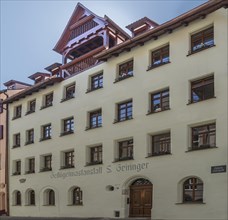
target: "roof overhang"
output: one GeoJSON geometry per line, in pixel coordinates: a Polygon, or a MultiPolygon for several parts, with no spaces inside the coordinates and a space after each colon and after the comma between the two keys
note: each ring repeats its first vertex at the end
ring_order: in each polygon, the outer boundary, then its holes
{"type": "Polygon", "coordinates": [[[54,78],[49,78],[44,81],[43,81],[32,86],[10,97],[3,101],[5,102],[2,103],[12,103],[26,97],[27,96],[31,95],[36,92],[37,92],[42,89],[46,89],[45,88],[53,85],[62,81],[64,79],[60,77],[52,77],[54,78]]]}
{"type": "Polygon", "coordinates": [[[126,51],[130,51],[133,47],[139,46],[137,45],[143,46],[145,42],[149,41],[150,40],[155,40],[160,36],[168,33],[169,34],[173,32],[173,30],[178,28],[182,26],[188,26],[189,23],[198,19],[202,19],[204,18],[209,14],[223,7],[226,8],[228,7],[228,0],[211,0],[207,2],[181,15],[175,18],[141,34],[124,42],[102,52],[94,56],[97,59],[101,61],[106,61],[113,56],[117,56],[121,53],[126,51]]]}

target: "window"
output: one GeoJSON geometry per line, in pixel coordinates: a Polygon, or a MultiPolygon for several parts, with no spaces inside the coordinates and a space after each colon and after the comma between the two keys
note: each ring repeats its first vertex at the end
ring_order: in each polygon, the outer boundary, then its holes
{"type": "Polygon", "coordinates": [[[0,114],[3,113],[3,102],[2,104],[3,100],[4,99],[0,99],[0,114]]]}
{"type": "Polygon", "coordinates": [[[18,161],[14,161],[14,170],[13,175],[20,175],[21,173],[21,160],[16,160],[18,161]]]}
{"type": "Polygon", "coordinates": [[[68,118],[63,120],[63,131],[61,135],[65,135],[70,134],[74,132],[74,118],[72,117],[68,118]]]}
{"type": "Polygon", "coordinates": [[[73,151],[64,152],[64,159],[63,157],[64,161],[64,165],[60,168],[62,169],[73,168],[74,166],[74,151],[72,150],[73,151]]]}
{"type": "Polygon", "coordinates": [[[42,156],[42,160],[43,168],[41,168],[41,172],[47,171],[51,171],[52,169],[52,155],[44,155],[46,156],[42,156]]]}
{"type": "Polygon", "coordinates": [[[45,204],[46,205],[50,206],[54,206],[55,204],[55,194],[54,190],[50,189],[46,189],[48,190],[45,190],[44,194],[45,204]]]}
{"type": "Polygon", "coordinates": [[[28,205],[35,205],[35,191],[33,190],[29,190],[27,197],[28,195],[28,205]]]}
{"type": "Polygon", "coordinates": [[[183,184],[183,203],[201,202],[203,202],[203,183],[200,179],[196,178],[188,178],[183,184]]]}
{"type": "Polygon", "coordinates": [[[36,104],[36,100],[33,100],[29,102],[28,105],[28,110],[26,114],[29,114],[35,112],[36,104]]]}
{"type": "Polygon", "coordinates": [[[34,143],[34,129],[29,129],[31,130],[27,130],[26,133],[26,141],[25,145],[31,144],[34,143]]]}
{"type": "Polygon", "coordinates": [[[35,172],[35,158],[30,158],[28,159],[27,160],[27,167],[28,171],[27,169],[26,174],[36,173],[35,172]]]}
{"type": "Polygon", "coordinates": [[[89,113],[89,127],[87,129],[97,128],[102,126],[102,113],[101,109],[94,111],[89,113]]]}
{"type": "Polygon", "coordinates": [[[170,62],[169,45],[167,45],[165,46],[160,48],[154,51],[152,51],[151,56],[151,64],[149,68],[153,68],[161,65],[166,64],[170,62]]]}
{"type": "Polygon", "coordinates": [[[165,134],[160,134],[151,136],[151,154],[150,152],[149,156],[157,156],[161,155],[170,154],[170,146],[171,142],[170,137],[170,133],[163,133],[165,134]]]}
{"type": "Polygon", "coordinates": [[[149,112],[150,113],[158,112],[166,110],[170,109],[169,108],[169,89],[165,89],[167,90],[164,90],[151,94],[151,108],[149,112]]]}
{"type": "Polygon", "coordinates": [[[44,96],[44,102],[42,107],[41,108],[41,109],[49,107],[53,105],[53,93],[51,93],[44,96]]]}
{"type": "Polygon", "coordinates": [[[133,60],[131,60],[129,61],[124,63],[120,65],[119,64],[117,79],[116,78],[115,82],[128,78],[133,76],[133,60]]]}
{"type": "Polygon", "coordinates": [[[209,99],[214,97],[214,76],[210,76],[199,80],[193,81],[191,83],[191,103],[199,102],[200,101],[209,99]]]}
{"type": "Polygon", "coordinates": [[[91,81],[90,90],[89,88],[88,92],[91,91],[96,90],[102,88],[103,88],[103,73],[98,73],[100,74],[97,74],[93,76],[91,76],[90,83],[91,81]]]}
{"type": "Polygon", "coordinates": [[[3,125],[0,125],[0,139],[3,139],[3,127],[4,129],[3,125]]]}
{"type": "Polygon", "coordinates": [[[192,127],[192,141],[191,146],[192,144],[192,150],[196,150],[201,149],[215,147],[216,145],[216,128],[215,123],[211,123],[213,124],[201,125],[203,126],[192,127]]]}
{"type": "Polygon", "coordinates": [[[96,146],[94,147],[90,147],[90,161],[87,165],[103,164],[102,163],[102,146],[96,146]]]}
{"type": "Polygon", "coordinates": [[[20,133],[16,133],[18,134],[14,134],[13,139],[13,148],[20,147],[20,133]]]}
{"type": "Polygon", "coordinates": [[[131,139],[127,140],[118,142],[118,146],[119,156],[115,161],[129,160],[133,159],[133,139],[131,139]]]}
{"type": "Polygon", "coordinates": [[[68,100],[74,98],[75,96],[75,84],[71,84],[73,85],[70,85],[66,87],[65,88],[65,97],[62,101],[68,100]]]}
{"type": "Polygon", "coordinates": [[[47,140],[47,139],[51,139],[51,124],[49,124],[42,126],[42,127],[41,131],[42,129],[42,136],[40,141],[47,140]]]}
{"type": "Polygon", "coordinates": [[[15,205],[18,206],[22,205],[21,204],[21,192],[19,191],[15,191],[14,194],[15,205]]]}
{"type": "Polygon", "coordinates": [[[211,27],[192,35],[191,38],[191,53],[197,52],[210,47],[213,46],[214,46],[214,29],[215,28],[211,27]]]}
{"type": "Polygon", "coordinates": [[[132,100],[129,101],[125,102],[124,102],[117,105],[117,122],[125,121],[126,120],[132,119],[132,100]]]}
{"type": "Polygon", "coordinates": [[[18,105],[20,106],[16,106],[14,110],[14,115],[13,119],[16,119],[21,117],[22,109],[22,105],[18,105]]]}
{"type": "Polygon", "coordinates": [[[72,205],[82,205],[82,192],[80,188],[79,187],[75,187],[72,191],[72,205]]]}

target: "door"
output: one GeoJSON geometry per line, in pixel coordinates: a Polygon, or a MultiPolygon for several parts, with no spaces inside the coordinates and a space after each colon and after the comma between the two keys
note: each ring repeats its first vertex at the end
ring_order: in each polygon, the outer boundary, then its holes
{"type": "Polygon", "coordinates": [[[138,180],[133,183],[130,187],[130,210],[129,217],[151,217],[152,199],[152,185],[148,180],[140,179],[140,181],[138,180]]]}

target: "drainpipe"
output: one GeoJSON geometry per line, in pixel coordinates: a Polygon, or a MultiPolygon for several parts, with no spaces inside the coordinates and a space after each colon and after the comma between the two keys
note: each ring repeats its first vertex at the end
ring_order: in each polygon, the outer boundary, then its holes
{"type": "MultiPolygon", "coordinates": [[[[7,216],[9,216],[9,208],[10,210],[9,205],[9,173],[8,166],[9,168],[8,163],[8,157],[9,153],[8,152],[9,148],[8,143],[9,125],[9,121],[8,106],[8,102],[6,105],[6,108],[4,108],[6,111],[6,136],[5,134],[6,142],[6,149],[5,153],[6,151],[5,158],[5,178],[6,190],[6,194],[7,202],[6,204],[7,216]]],[[[3,92],[7,99],[10,96],[7,94],[7,90],[6,90],[3,92]]]]}

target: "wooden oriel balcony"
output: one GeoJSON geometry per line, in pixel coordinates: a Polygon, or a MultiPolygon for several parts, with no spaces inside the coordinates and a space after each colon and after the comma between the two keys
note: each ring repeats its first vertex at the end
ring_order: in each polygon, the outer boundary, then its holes
{"type": "Polygon", "coordinates": [[[90,52],[83,55],[78,58],[75,59],[70,62],[65,64],[62,67],[61,65],[61,69],[66,71],[69,75],[76,74],[77,74],[85,70],[90,68],[98,63],[98,60],[93,57],[96,53],[97,54],[105,49],[105,46],[101,46],[91,51],[90,52]]]}

